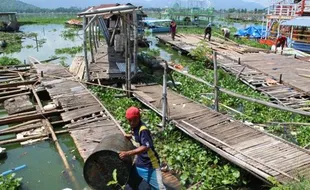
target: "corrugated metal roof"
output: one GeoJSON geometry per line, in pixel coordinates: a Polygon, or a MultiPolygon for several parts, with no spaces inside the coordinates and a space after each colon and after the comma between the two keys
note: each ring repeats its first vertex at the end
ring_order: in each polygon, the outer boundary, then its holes
{"type": "Polygon", "coordinates": [[[298,17],[284,22],[280,25],[291,26],[299,26],[310,27],[310,17],[304,16],[302,17],[298,17]]]}

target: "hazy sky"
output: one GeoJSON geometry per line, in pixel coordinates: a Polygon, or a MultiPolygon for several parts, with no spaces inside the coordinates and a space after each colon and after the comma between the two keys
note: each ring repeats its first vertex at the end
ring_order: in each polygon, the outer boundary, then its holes
{"type": "MultiPolygon", "coordinates": [[[[123,3],[134,2],[135,0],[89,0],[21,0],[21,1],[38,6],[39,7],[49,8],[66,7],[74,6],[79,7],[84,7],[82,8],[92,5],[96,5],[101,4],[114,2],[123,3]]],[[[269,1],[270,0],[243,0],[245,1],[249,1],[259,3],[264,6],[267,6],[269,1]]],[[[234,0],[225,0],[228,2],[226,3],[230,3],[233,7],[234,3],[234,0]]],[[[145,1],[157,1],[155,0],[138,0],[138,2],[145,1]]],[[[167,3],[171,2],[175,2],[175,0],[168,0],[166,1],[167,3]]]]}

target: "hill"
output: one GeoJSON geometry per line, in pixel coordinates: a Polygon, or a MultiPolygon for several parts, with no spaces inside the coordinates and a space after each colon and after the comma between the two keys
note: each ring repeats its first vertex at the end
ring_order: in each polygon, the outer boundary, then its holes
{"type": "Polygon", "coordinates": [[[4,12],[33,12],[39,10],[40,10],[40,8],[33,5],[22,2],[18,0],[1,0],[0,3],[0,10],[4,12]]]}

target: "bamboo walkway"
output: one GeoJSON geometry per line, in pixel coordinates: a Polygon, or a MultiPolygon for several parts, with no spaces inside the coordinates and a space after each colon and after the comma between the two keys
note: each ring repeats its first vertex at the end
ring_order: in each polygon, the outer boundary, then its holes
{"type": "MultiPolygon", "coordinates": [[[[275,136],[266,133],[245,125],[241,122],[232,120],[229,116],[223,115],[195,102],[168,89],[167,100],[168,98],[168,117],[178,128],[231,162],[250,172],[256,176],[266,181],[269,177],[273,177],[282,183],[290,182],[298,179],[299,176],[303,176],[308,180],[310,177],[310,152],[291,143],[285,141],[275,136]]],[[[162,86],[158,85],[137,85],[135,88],[134,96],[143,103],[161,115],[162,105],[161,101],[162,97],[162,86]]]]}
{"type": "MultiPolygon", "coordinates": [[[[218,58],[219,66],[223,68],[226,71],[234,75],[250,87],[270,97],[271,102],[295,109],[310,111],[310,107],[308,103],[310,99],[310,86],[308,84],[310,80],[310,71],[309,62],[299,59],[270,53],[266,50],[239,45],[229,41],[225,41],[215,37],[211,42],[205,41],[203,42],[219,53],[218,58]]],[[[180,34],[175,41],[171,40],[170,36],[166,35],[157,35],[157,37],[161,42],[169,44],[178,50],[187,54],[190,52],[202,43],[203,37],[196,35],[184,35],[180,34]]]]}
{"type": "MultiPolygon", "coordinates": [[[[0,119],[0,125],[17,124],[0,130],[0,136],[10,134],[15,134],[13,138],[0,140],[0,145],[20,142],[24,145],[49,139],[50,135],[69,133],[73,139],[80,154],[84,161],[89,157],[105,135],[123,133],[123,131],[119,124],[102,104],[89,90],[61,65],[51,64],[35,64],[31,65],[27,65],[4,67],[0,67],[0,99],[9,115],[0,119]],[[56,108],[49,110],[44,108],[46,104],[54,104],[56,108]],[[53,130],[53,126],[64,126],[61,130],[53,130]],[[35,101],[30,101],[35,98],[35,101]]],[[[164,183],[169,185],[173,189],[180,189],[180,182],[169,172],[163,172],[164,183]]],[[[53,140],[57,143],[57,137],[54,135],[53,140]]]]}

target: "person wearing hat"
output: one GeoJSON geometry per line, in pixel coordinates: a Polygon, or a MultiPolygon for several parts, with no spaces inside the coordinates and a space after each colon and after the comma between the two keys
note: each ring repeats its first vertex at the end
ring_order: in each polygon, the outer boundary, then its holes
{"type": "Polygon", "coordinates": [[[163,183],[162,178],[162,173],[161,175],[159,156],[155,150],[152,138],[150,132],[146,126],[141,120],[140,112],[138,108],[134,107],[130,107],[126,112],[126,118],[129,123],[131,128],[132,134],[128,134],[124,135],[129,139],[134,138],[135,142],[140,146],[135,149],[128,151],[121,151],[119,154],[120,158],[123,159],[129,156],[137,156],[134,163],[133,170],[142,178],[154,189],[158,189],[162,190],[166,189],[163,183]]]}
{"type": "Polygon", "coordinates": [[[211,23],[209,23],[205,29],[205,33],[204,38],[205,40],[207,35],[208,35],[208,41],[212,40],[211,39],[212,28],[211,27],[211,23]]]}

